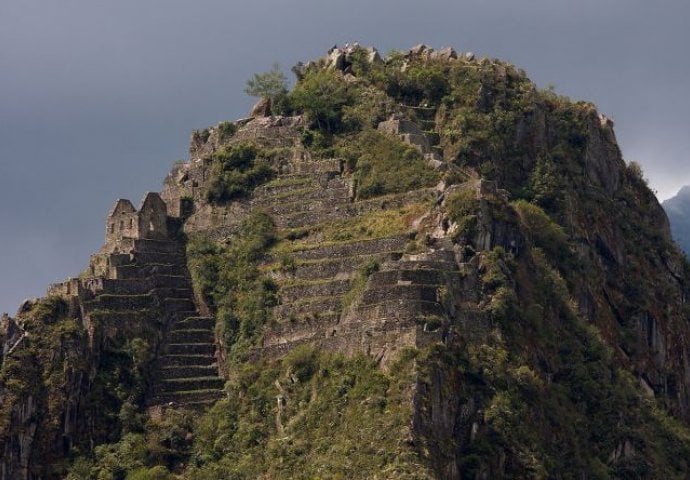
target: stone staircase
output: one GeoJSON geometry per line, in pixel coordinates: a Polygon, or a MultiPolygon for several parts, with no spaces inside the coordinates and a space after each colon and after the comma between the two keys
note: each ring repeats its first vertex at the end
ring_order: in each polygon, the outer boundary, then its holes
{"type": "Polygon", "coordinates": [[[121,321],[132,318],[133,313],[145,311],[154,312],[161,333],[160,346],[156,352],[158,374],[154,376],[156,382],[151,388],[148,401],[149,406],[160,405],[193,407],[207,404],[223,397],[224,379],[219,375],[214,334],[215,322],[213,318],[200,316],[195,305],[191,281],[186,265],[184,246],[179,242],[171,240],[158,240],[136,239],[130,253],[109,254],[109,278],[100,279],[99,289],[93,299],[84,303],[86,312],[115,321],[121,321]]]}

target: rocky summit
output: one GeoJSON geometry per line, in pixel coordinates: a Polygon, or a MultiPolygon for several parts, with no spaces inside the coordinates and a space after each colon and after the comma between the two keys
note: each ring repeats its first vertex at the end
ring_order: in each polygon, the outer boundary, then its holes
{"type": "Polygon", "coordinates": [[[671,237],[668,219],[636,164],[623,161],[610,120],[588,102],[576,102],[535,86],[521,69],[502,61],[423,45],[385,55],[357,44],[331,48],[326,57],[294,66],[297,84],[289,91],[279,71],[256,75],[250,86],[262,97],[248,117],[193,132],[187,161],[176,163],[159,192],[148,192],[139,206],[120,198],[106,217],[105,242],[80,275],[49,287],[45,298],[25,302],[14,317],[4,316],[0,325],[0,479],[487,479],[532,478],[577,479],[690,479],[690,307],[690,266],[671,237]]]}

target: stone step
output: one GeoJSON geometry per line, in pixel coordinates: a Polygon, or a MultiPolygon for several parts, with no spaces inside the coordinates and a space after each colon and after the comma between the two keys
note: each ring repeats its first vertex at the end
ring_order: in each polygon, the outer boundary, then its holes
{"type": "Polygon", "coordinates": [[[301,191],[307,188],[315,188],[319,186],[319,180],[318,176],[306,176],[287,178],[281,175],[280,179],[268,183],[258,187],[253,192],[253,198],[257,200],[262,198],[294,192],[301,191]]]}
{"type": "Polygon", "coordinates": [[[121,324],[127,322],[135,322],[151,324],[160,323],[161,325],[165,322],[161,312],[157,309],[117,310],[109,310],[94,308],[100,306],[96,303],[90,305],[86,303],[84,305],[85,312],[93,319],[97,321],[106,322],[113,324],[121,324]]]}
{"type": "Polygon", "coordinates": [[[408,235],[397,235],[397,236],[366,240],[335,243],[314,248],[294,251],[291,255],[300,260],[307,260],[330,259],[363,255],[385,254],[391,252],[402,252],[410,239],[408,235]]]}
{"type": "Polygon", "coordinates": [[[214,376],[210,376],[208,377],[199,377],[167,379],[159,382],[159,391],[166,392],[192,391],[196,390],[221,389],[224,387],[225,381],[222,377],[214,376]]]}
{"type": "Polygon", "coordinates": [[[313,161],[293,162],[290,165],[290,173],[299,175],[310,174],[339,174],[341,173],[343,161],[339,159],[324,159],[322,160],[313,161]]]}
{"type": "Polygon", "coordinates": [[[437,316],[442,317],[446,315],[446,311],[442,305],[435,301],[426,301],[411,299],[395,299],[393,300],[387,299],[377,303],[366,304],[362,303],[357,306],[357,317],[370,319],[393,318],[399,318],[404,317],[410,319],[416,319],[422,316],[437,316]]]}
{"type": "Polygon", "coordinates": [[[134,279],[147,278],[155,275],[188,276],[188,273],[186,265],[178,264],[164,264],[157,263],[148,265],[136,264],[122,265],[115,267],[115,274],[117,279],[134,279]]]}
{"type": "Polygon", "coordinates": [[[280,299],[283,304],[291,303],[303,298],[327,296],[341,296],[349,290],[353,280],[347,279],[342,280],[336,280],[311,283],[298,284],[287,287],[280,288],[279,293],[280,299]]]}
{"type": "Polygon", "coordinates": [[[170,367],[173,366],[210,366],[216,363],[216,358],[211,354],[168,354],[162,356],[160,360],[162,365],[170,367]]]}
{"type": "Polygon", "coordinates": [[[215,328],[215,319],[211,317],[189,316],[185,316],[178,320],[173,323],[173,330],[182,329],[207,329],[211,331],[215,328]]]}
{"type": "Polygon", "coordinates": [[[193,305],[194,292],[190,286],[184,288],[170,287],[158,287],[150,291],[150,293],[164,299],[187,299],[192,300],[193,305]]]}
{"type": "Polygon", "coordinates": [[[184,254],[180,253],[150,252],[134,252],[133,259],[136,264],[163,264],[182,265],[186,265],[186,259],[184,254]]]}
{"type": "Polygon", "coordinates": [[[306,211],[274,216],[274,221],[277,227],[282,229],[289,228],[296,228],[311,227],[323,223],[338,220],[344,220],[353,216],[353,212],[348,207],[352,204],[346,203],[339,206],[312,211],[306,211]]]}
{"type": "Polygon", "coordinates": [[[360,215],[365,213],[388,209],[397,209],[413,203],[426,202],[431,206],[438,198],[438,192],[433,188],[423,188],[415,190],[407,191],[402,193],[392,194],[359,201],[353,203],[351,209],[355,214],[360,215]]]}
{"type": "Polygon", "coordinates": [[[84,302],[88,309],[117,310],[134,310],[155,308],[157,304],[156,298],[150,294],[136,295],[123,295],[103,294],[98,296],[93,300],[84,302]]]}
{"type": "Polygon", "coordinates": [[[188,298],[164,298],[164,307],[167,312],[185,312],[194,311],[195,307],[194,301],[187,297],[188,298]]]}
{"type": "Polygon", "coordinates": [[[168,379],[191,378],[196,377],[213,377],[218,375],[218,368],[214,365],[206,365],[202,366],[196,365],[176,365],[172,366],[165,366],[160,369],[161,379],[168,379]]]}
{"type": "Polygon", "coordinates": [[[215,344],[209,343],[168,343],[167,353],[170,355],[213,355],[215,351],[215,344]]]}
{"type": "Polygon", "coordinates": [[[219,389],[208,389],[204,390],[181,391],[171,392],[160,392],[155,398],[153,403],[164,404],[172,404],[172,406],[180,405],[184,406],[189,405],[194,405],[207,402],[212,403],[225,397],[224,391],[219,389]]]}
{"type": "Polygon", "coordinates": [[[442,270],[420,269],[400,269],[396,270],[391,270],[375,272],[370,276],[370,283],[378,285],[391,285],[408,283],[418,285],[446,285],[450,283],[454,284],[458,284],[461,278],[461,273],[457,270],[442,270]]]}
{"type": "Polygon", "coordinates": [[[179,242],[166,240],[146,239],[134,239],[134,250],[138,252],[148,252],[167,253],[184,254],[185,252],[185,246],[179,242]]]}
{"type": "Polygon", "coordinates": [[[290,201],[283,201],[279,200],[273,203],[266,203],[260,208],[265,212],[272,215],[285,216],[302,213],[322,211],[330,209],[330,210],[350,202],[346,197],[345,199],[316,199],[308,201],[301,199],[290,201]]]}
{"type": "Polygon", "coordinates": [[[127,252],[153,252],[176,253],[184,253],[184,245],[180,242],[169,240],[124,238],[119,241],[120,251],[127,252]]]}
{"type": "Polygon", "coordinates": [[[295,302],[286,304],[279,305],[275,307],[273,313],[276,320],[280,322],[298,318],[314,312],[318,312],[323,315],[332,314],[336,314],[340,312],[342,307],[341,298],[337,296],[325,296],[323,297],[302,298],[295,302]]]}
{"type": "Polygon", "coordinates": [[[306,187],[276,194],[270,195],[255,196],[252,202],[253,206],[261,208],[279,203],[291,203],[297,201],[307,201],[318,200],[344,203],[350,200],[349,188],[347,186],[324,189],[320,187],[306,187]]]}
{"type": "Polygon", "coordinates": [[[188,318],[198,317],[199,315],[197,311],[195,310],[181,310],[183,311],[178,311],[172,312],[172,315],[174,319],[174,323],[182,321],[188,318]]]}
{"type": "Polygon", "coordinates": [[[159,288],[191,289],[191,282],[189,277],[180,275],[179,276],[167,275],[155,275],[143,278],[113,279],[102,279],[101,283],[104,293],[119,294],[130,293],[128,294],[143,293],[147,293],[154,289],[159,288]]]}
{"type": "Polygon", "coordinates": [[[356,272],[358,267],[367,262],[377,261],[380,264],[390,261],[394,261],[400,258],[403,252],[388,252],[385,253],[369,255],[359,255],[348,257],[310,261],[306,263],[298,263],[292,271],[284,272],[282,274],[288,277],[305,280],[316,280],[330,278],[345,278],[352,277],[356,272]]]}
{"type": "Polygon", "coordinates": [[[181,330],[175,329],[170,332],[169,337],[169,341],[172,343],[214,343],[215,341],[213,330],[207,329],[187,329],[181,330]]]}
{"type": "Polygon", "coordinates": [[[291,344],[318,337],[323,337],[328,331],[333,329],[338,323],[339,316],[335,314],[321,315],[317,317],[300,319],[296,321],[283,322],[273,326],[264,333],[263,340],[263,346],[268,347],[281,344],[291,344]]]}
{"type": "Polygon", "coordinates": [[[438,286],[416,285],[379,285],[368,282],[368,288],[362,293],[361,305],[377,304],[385,302],[388,298],[395,298],[401,301],[419,301],[434,302],[438,301],[438,286]]]}

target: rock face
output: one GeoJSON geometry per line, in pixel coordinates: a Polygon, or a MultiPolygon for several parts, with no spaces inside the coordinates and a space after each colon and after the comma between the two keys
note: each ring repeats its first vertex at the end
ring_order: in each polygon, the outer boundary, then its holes
{"type": "Polygon", "coordinates": [[[665,201],[663,206],[669,218],[674,239],[684,251],[687,255],[690,250],[690,187],[685,186],[672,198],[665,201]]]}
{"type": "MultiPolygon", "coordinates": [[[[90,453],[97,444],[118,445],[129,408],[156,417],[191,408],[204,418],[198,445],[192,433],[177,441],[200,449],[213,444],[213,451],[186,451],[179,461],[157,464],[186,479],[222,471],[223,456],[237,443],[247,446],[236,466],[249,478],[293,478],[312,447],[299,435],[329,419],[305,419],[302,410],[320,396],[318,391],[292,399],[288,389],[310,375],[306,351],[328,351],[354,358],[369,357],[384,375],[398,375],[402,359],[415,359],[396,405],[383,396],[363,399],[362,405],[377,405],[378,415],[408,415],[407,427],[385,433],[398,450],[357,453],[372,459],[372,472],[354,472],[338,465],[332,473],[352,476],[396,472],[392,478],[517,478],[661,478],[687,475],[687,423],[690,419],[690,334],[686,301],[690,292],[688,267],[671,241],[667,217],[637,172],[621,158],[611,123],[590,104],[574,103],[539,90],[513,65],[422,45],[385,61],[374,49],[335,46],[326,58],[296,67],[300,81],[323,69],[356,93],[331,108],[333,130],[319,130],[316,111],[295,109],[291,116],[265,116],[257,111],[251,117],[193,133],[189,160],[172,168],[160,193],[147,193],[139,209],[120,198],[106,218],[106,242],[80,277],[50,286],[47,298],[23,306],[15,318],[4,316],[0,325],[3,375],[0,380],[0,480],[62,477],[61,462],[74,448],[90,453]],[[213,417],[232,408],[227,403],[205,415],[206,407],[224,397],[224,381],[231,382],[225,393],[240,403],[256,401],[265,387],[276,403],[251,404],[252,417],[275,418],[275,424],[264,430],[240,417],[213,417]],[[272,228],[264,247],[237,245],[248,221],[260,217],[272,228]],[[262,374],[248,375],[252,365],[278,365],[291,364],[287,374],[266,385],[262,374]],[[382,143],[402,153],[387,170],[378,167],[382,143]],[[422,464],[423,469],[400,473],[396,467],[422,464]],[[219,420],[227,429],[208,439],[219,420]],[[251,456],[256,443],[261,443],[261,458],[251,456]],[[269,317],[260,324],[256,316],[265,308],[269,317]]],[[[339,377],[338,363],[317,372],[322,381],[342,381],[332,402],[348,406],[349,391],[373,380],[358,371],[339,377]]],[[[351,439],[330,453],[357,448],[351,439]]],[[[91,471],[106,472],[98,457],[91,471]]],[[[176,448],[166,439],[167,455],[176,448]]]]}

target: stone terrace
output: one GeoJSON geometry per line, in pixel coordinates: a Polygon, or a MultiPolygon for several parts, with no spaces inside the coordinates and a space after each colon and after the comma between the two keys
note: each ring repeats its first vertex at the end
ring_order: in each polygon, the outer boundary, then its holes
{"type": "MultiPolygon", "coordinates": [[[[263,353],[270,355],[280,355],[296,345],[304,342],[331,343],[335,347],[339,340],[328,338],[344,330],[342,323],[348,312],[348,304],[361,292],[357,292],[361,266],[369,265],[389,265],[393,272],[412,238],[410,233],[395,231],[384,237],[345,239],[338,241],[323,241],[316,232],[333,222],[354,221],[368,214],[404,207],[416,202],[429,201],[435,197],[434,189],[425,189],[362,201],[353,201],[353,188],[351,180],[341,174],[341,164],[337,159],[308,162],[293,162],[288,173],[254,191],[251,206],[268,213],[273,217],[281,235],[302,231],[306,239],[288,242],[287,252],[277,252],[267,259],[265,266],[279,285],[280,304],[274,309],[273,322],[266,330],[263,343],[263,353]],[[281,265],[286,257],[290,258],[289,265],[281,265]]],[[[396,302],[399,295],[407,296],[409,292],[394,292],[396,302]]],[[[437,295],[433,286],[433,299],[437,295]]]]}

